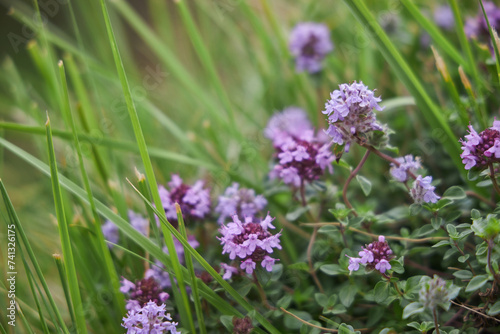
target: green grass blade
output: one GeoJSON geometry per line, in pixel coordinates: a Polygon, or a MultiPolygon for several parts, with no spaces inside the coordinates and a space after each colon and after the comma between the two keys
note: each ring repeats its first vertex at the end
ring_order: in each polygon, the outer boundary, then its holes
{"type": "Polygon", "coordinates": [[[26,331],[25,333],[34,334],[34,332],[25,316],[23,311],[20,305],[18,303],[17,306],[17,313],[23,324],[26,331]]]}
{"type": "Polygon", "coordinates": [[[495,61],[497,73],[497,78],[500,84],[500,53],[499,53],[497,41],[498,37],[496,31],[494,31],[490,24],[487,14],[484,7],[483,2],[484,1],[480,0],[479,2],[485,19],[487,24],[490,35],[491,41],[494,49],[495,57],[495,61]]]}
{"type": "Polygon", "coordinates": [[[447,54],[454,61],[459,65],[462,65],[467,72],[470,73],[470,64],[464,59],[460,53],[441,33],[435,24],[431,20],[427,19],[413,2],[409,0],[400,0],[410,13],[420,24],[435,42],[435,44],[447,54]]]}
{"type": "Polygon", "coordinates": [[[469,65],[473,79],[477,88],[477,92],[479,96],[479,100],[483,101],[483,102],[478,105],[478,108],[474,108],[476,115],[477,120],[482,128],[487,128],[487,117],[483,108],[484,102],[482,97],[484,89],[484,81],[480,78],[477,66],[477,62],[473,54],[466,36],[465,33],[462,19],[460,13],[459,7],[456,0],[448,0],[449,3],[455,17],[456,29],[461,46],[466,55],[469,65]]]}
{"type": "MultiPolygon", "coordinates": [[[[69,332],[67,328],[56,304],[48,287],[48,285],[43,275],[42,271],[34,254],[34,252],[23,228],[15,211],[11,201],[4,184],[0,178],[0,192],[2,193],[2,197],[10,216],[16,227],[17,234],[21,239],[35,270],[40,281],[54,313],[64,333],[69,334],[69,332]]],[[[5,139],[0,138],[1,142],[5,139]]]]}
{"type": "Polygon", "coordinates": [[[69,291],[68,284],[65,273],[64,265],[61,258],[60,254],[53,254],[53,258],[56,264],[57,269],[59,274],[65,298],[67,305],[73,324],[77,324],[76,323],[75,315],[72,308],[71,300],[71,297],[69,291]]]}
{"type": "MultiPolygon", "coordinates": [[[[109,41],[122,87],[133,128],[146,174],[151,193],[155,204],[158,208],[163,207],[162,202],[159,195],[157,183],[139,120],[130,89],[125,71],[116,42],[107,8],[104,0],[101,0],[101,5],[108,34],[109,41]]],[[[192,332],[195,333],[195,328],[183,277],[172,236],[167,227],[162,227],[162,231],[164,235],[165,243],[171,255],[173,270],[177,279],[178,286],[182,297],[181,300],[176,300],[176,303],[179,308],[180,314],[185,326],[191,328],[192,332]]],[[[162,213],[165,217],[165,212],[162,213]]]]}
{"type": "MultiPolygon", "coordinates": [[[[186,266],[190,274],[192,284],[191,285],[196,314],[198,321],[199,329],[199,333],[203,334],[207,333],[201,304],[201,300],[199,296],[198,285],[198,279],[195,274],[192,258],[191,254],[185,251],[185,256],[186,266]]],[[[181,208],[179,204],[175,203],[176,210],[179,224],[179,228],[180,232],[187,241],[188,239],[187,234],[181,208]]]]}
{"type": "Polygon", "coordinates": [[[84,163],[81,147],[78,137],[76,125],[72,115],[68,92],[67,82],[65,72],[63,61],[59,61],[59,72],[62,90],[63,110],[64,117],[67,124],[71,129],[73,137],[73,145],[76,150],[79,164],[80,172],[88,198],[94,219],[92,226],[94,227],[94,231],[101,249],[100,249],[105,265],[108,278],[110,281],[115,301],[120,309],[123,309],[125,305],[123,294],[121,294],[119,290],[120,286],[120,280],[114,268],[113,261],[110,254],[110,251],[106,244],[100,224],[100,218],[96,210],[91,187],[84,163]]]}
{"type": "Polygon", "coordinates": [[[63,205],[63,200],[60,187],[53,143],[49,116],[47,116],[47,121],[46,125],[47,133],[47,142],[49,159],[50,165],[53,194],[56,208],[56,213],[61,241],[63,255],[72,303],[76,319],[76,326],[79,333],[87,333],[87,329],[84,315],[84,311],[79,288],[78,281],[73,254],[71,247],[71,242],[67,223],[63,205]]]}
{"type": "Polygon", "coordinates": [[[241,133],[237,130],[238,128],[235,121],[234,111],[228,96],[219,77],[215,66],[211,56],[203,41],[203,40],[195,23],[189,9],[184,0],[174,1],[179,8],[182,20],[196,52],[205,69],[208,73],[211,82],[215,89],[217,94],[223,105],[229,118],[229,123],[233,133],[236,135],[241,137],[241,133]]]}
{"type": "MultiPolygon", "coordinates": [[[[415,99],[417,105],[421,111],[430,128],[441,134],[439,139],[457,168],[462,174],[467,181],[466,172],[460,157],[460,146],[457,138],[452,131],[449,125],[438,108],[425,90],[421,82],[395,47],[377,21],[370,12],[363,1],[359,0],[344,0],[344,3],[349,7],[356,18],[367,28],[381,52],[398,76],[415,99]]],[[[470,185],[475,188],[473,184],[470,185]]]]}

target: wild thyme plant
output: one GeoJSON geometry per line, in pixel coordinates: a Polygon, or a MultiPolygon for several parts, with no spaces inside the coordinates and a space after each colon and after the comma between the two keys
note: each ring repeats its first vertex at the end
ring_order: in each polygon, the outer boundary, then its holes
{"type": "Polygon", "coordinates": [[[1,254],[5,254],[0,287],[0,333],[313,333],[392,333],[480,334],[500,332],[500,220],[498,215],[500,159],[500,38],[500,5],[494,1],[379,1],[345,0],[341,2],[301,1],[147,1],[103,0],[75,1],[45,0],[26,2],[2,0],[6,8],[0,82],[0,190],[4,204],[1,254]]]}

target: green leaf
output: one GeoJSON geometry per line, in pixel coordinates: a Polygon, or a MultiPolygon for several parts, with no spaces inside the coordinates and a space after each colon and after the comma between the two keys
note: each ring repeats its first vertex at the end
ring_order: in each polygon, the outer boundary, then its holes
{"type": "Polygon", "coordinates": [[[439,230],[441,226],[443,223],[443,218],[439,217],[432,217],[431,219],[431,223],[432,227],[436,230],[439,230]]]}
{"type": "Polygon", "coordinates": [[[494,316],[500,313],[500,301],[498,301],[491,305],[488,311],[487,312],[488,315],[493,316],[494,316]]]}
{"type": "Polygon", "coordinates": [[[322,307],[326,307],[329,306],[328,303],[328,296],[323,293],[315,293],[314,297],[315,297],[316,302],[322,307]]]}
{"type": "Polygon", "coordinates": [[[389,291],[388,287],[389,287],[388,283],[386,282],[381,281],[376,284],[374,290],[374,298],[375,302],[380,303],[381,303],[387,299],[389,295],[389,291]]]}
{"type": "Polygon", "coordinates": [[[410,216],[414,216],[418,215],[421,211],[422,209],[422,205],[418,204],[411,204],[409,208],[409,212],[410,216]]]}
{"type": "Polygon", "coordinates": [[[431,247],[436,248],[444,246],[450,245],[450,241],[448,240],[442,240],[440,241],[431,247]]]}
{"type": "Polygon", "coordinates": [[[288,221],[294,221],[298,219],[302,214],[304,214],[309,211],[310,207],[308,206],[301,206],[291,211],[286,213],[286,216],[285,216],[288,221]]]}
{"type": "Polygon", "coordinates": [[[466,254],[464,255],[459,257],[458,260],[459,262],[463,263],[467,261],[470,255],[471,254],[466,254]]]}
{"type": "Polygon", "coordinates": [[[415,322],[408,323],[407,326],[411,327],[418,330],[420,329],[420,323],[413,321],[415,322]]]}
{"type": "Polygon", "coordinates": [[[466,198],[466,194],[462,187],[457,186],[453,186],[449,188],[444,192],[443,197],[445,197],[449,199],[456,200],[466,198]]]}
{"type": "Polygon", "coordinates": [[[468,270],[460,270],[453,273],[453,274],[456,278],[460,279],[465,280],[471,279],[473,276],[473,274],[468,270]]]}
{"type": "Polygon", "coordinates": [[[358,182],[365,196],[368,196],[370,193],[372,188],[372,184],[371,181],[364,177],[360,175],[356,175],[356,179],[358,182]]]}
{"type": "Polygon", "coordinates": [[[420,313],[424,311],[424,308],[422,304],[418,302],[414,302],[409,304],[404,308],[402,318],[405,319],[406,319],[412,315],[420,313]]]}
{"type": "Polygon", "coordinates": [[[335,276],[340,274],[344,274],[348,272],[347,270],[341,268],[339,265],[335,264],[325,264],[320,267],[320,270],[326,274],[331,276],[335,276]]]}
{"type": "Polygon", "coordinates": [[[447,228],[448,233],[449,233],[451,238],[456,238],[457,236],[457,232],[455,226],[452,224],[447,224],[446,228],[447,228]]]}
{"type": "Polygon", "coordinates": [[[475,291],[479,289],[485,285],[488,281],[488,275],[479,275],[474,277],[473,277],[467,286],[465,290],[465,292],[468,292],[475,291]]]}
{"type": "Polygon", "coordinates": [[[357,293],[358,289],[355,285],[350,285],[340,290],[339,297],[340,301],[345,307],[349,307],[351,305],[354,300],[355,296],[357,293]]]}

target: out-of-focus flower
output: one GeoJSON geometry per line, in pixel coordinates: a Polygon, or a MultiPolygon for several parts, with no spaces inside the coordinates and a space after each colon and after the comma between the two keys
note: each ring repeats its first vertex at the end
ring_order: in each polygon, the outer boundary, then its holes
{"type": "Polygon", "coordinates": [[[400,182],[404,182],[408,180],[408,172],[414,173],[418,169],[422,168],[419,157],[413,157],[413,155],[407,155],[404,157],[399,157],[394,160],[398,161],[400,164],[398,167],[395,163],[391,163],[391,167],[390,172],[394,179],[400,182]]]}
{"type": "MultiPolygon", "coordinates": [[[[147,235],[149,227],[149,220],[131,210],[128,210],[128,216],[130,224],[138,231],[143,235],[147,235]]],[[[116,244],[119,240],[119,230],[117,226],[111,221],[107,220],[101,227],[103,232],[104,238],[109,241],[116,244]]],[[[108,243],[108,247],[112,248],[112,245],[108,243]]]]}
{"type": "MultiPolygon", "coordinates": [[[[155,265],[149,269],[144,273],[145,278],[154,278],[159,284],[162,289],[164,289],[171,286],[171,281],[168,272],[164,270],[164,266],[160,261],[155,261],[155,265]]],[[[177,255],[181,264],[183,264],[185,260],[184,253],[184,249],[181,243],[174,236],[173,240],[177,255]]],[[[191,247],[195,248],[199,247],[199,243],[194,236],[190,235],[188,237],[188,242],[191,247]]],[[[162,250],[167,254],[169,254],[167,247],[165,246],[162,250]]]]}
{"type": "MultiPolygon", "coordinates": [[[[466,20],[464,28],[467,37],[477,39],[482,42],[490,42],[491,40],[486,20],[482,10],[479,6],[477,15],[474,17],[470,17],[466,20]]],[[[493,2],[489,1],[484,1],[483,4],[489,22],[492,28],[498,30],[500,27],[500,9],[493,2]]]]}
{"type": "Polygon", "coordinates": [[[335,90],[330,95],[331,99],[326,102],[323,114],[328,115],[329,128],[325,131],[332,139],[334,143],[341,145],[345,143],[345,151],[348,152],[352,141],[359,142],[362,136],[365,136],[369,132],[376,130],[383,131],[382,126],[376,121],[376,117],[373,109],[380,111],[384,109],[377,103],[381,101],[380,97],[375,97],[373,90],[369,90],[362,82],[358,83],[355,81],[351,84],[343,84],[339,85],[339,90],[335,90]]]}
{"type": "Polygon", "coordinates": [[[336,159],[330,149],[331,143],[327,143],[327,137],[323,135],[316,135],[307,118],[304,112],[296,109],[291,110],[287,109],[282,112],[275,115],[271,118],[265,131],[266,136],[271,139],[276,150],[276,157],[278,161],[270,173],[270,179],[279,178],[285,183],[297,188],[307,182],[319,179],[327,168],[331,174],[333,171],[332,162],[336,159]],[[288,119],[288,115],[293,116],[288,119]]]}
{"type": "Polygon", "coordinates": [[[393,253],[388,244],[384,236],[379,236],[378,241],[375,241],[365,246],[358,254],[360,256],[359,258],[353,257],[349,257],[349,264],[348,268],[350,272],[359,270],[360,264],[363,264],[369,270],[377,270],[383,274],[391,268],[389,261],[394,258],[393,253]]]}
{"type": "Polygon", "coordinates": [[[306,140],[313,136],[314,130],[304,110],[297,107],[287,107],[282,112],[276,113],[271,117],[264,131],[264,135],[272,141],[275,147],[279,147],[287,141],[290,137],[306,140]]]}
{"type": "Polygon", "coordinates": [[[275,260],[268,255],[273,253],[274,249],[281,249],[280,241],[281,231],[273,236],[267,229],[275,227],[270,223],[274,218],[268,215],[260,223],[254,222],[255,218],[251,217],[245,217],[245,222],[241,222],[237,215],[233,215],[233,222],[222,226],[219,230],[223,236],[219,239],[223,248],[222,254],[228,253],[231,260],[238,258],[241,262],[239,267],[251,275],[259,262],[267,271],[271,271],[275,260]]]}
{"type": "Polygon", "coordinates": [[[199,219],[203,219],[210,211],[210,199],[209,190],[204,187],[204,182],[201,180],[196,181],[193,186],[186,185],[178,175],[174,174],[168,184],[170,191],[160,185],[159,188],[160,197],[164,208],[167,219],[171,222],[177,223],[177,214],[175,206],[175,202],[180,205],[184,220],[189,221],[199,219]]]}
{"type": "Polygon", "coordinates": [[[226,280],[227,280],[231,279],[233,274],[237,274],[238,272],[238,268],[231,266],[225,263],[221,263],[220,266],[224,271],[224,275],[221,277],[226,280]]]}
{"type": "Polygon", "coordinates": [[[239,318],[235,316],[232,320],[233,326],[233,334],[250,334],[253,328],[252,322],[251,318],[247,316],[243,318],[239,318]]]}
{"type": "Polygon", "coordinates": [[[179,323],[173,322],[169,313],[165,313],[165,304],[158,305],[154,302],[151,301],[146,304],[137,310],[130,310],[127,315],[123,320],[122,326],[127,329],[127,334],[151,334],[153,333],[158,334],[162,333],[179,334],[176,327],[179,323]]]}
{"type": "Polygon", "coordinates": [[[414,181],[412,189],[410,189],[410,194],[416,204],[429,203],[435,203],[439,200],[440,196],[437,196],[434,191],[435,187],[431,185],[432,181],[432,177],[430,176],[423,177],[420,175],[418,175],[416,180],[414,181]]]}
{"type": "Polygon", "coordinates": [[[333,45],[330,39],[330,32],[327,26],[323,24],[311,22],[303,22],[296,25],[290,33],[289,46],[291,54],[295,57],[296,69],[298,72],[306,71],[313,73],[320,71],[322,67],[322,61],[327,54],[333,50],[333,45]]]}
{"type": "Polygon", "coordinates": [[[452,9],[447,5],[442,5],[437,7],[436,7],[433,14],[435,23],[440,27],[445,30],[453,30],[455,27],[455,21],[452,9]]]}
{"type": "Polygon", "coordinates": [[[238,183],[234,183],[226,189],[223,195],[219,197],[219,202],[214,211],[220,215],[218,221],[220,224],[224,223],[225,219],[235,214],[245,217],[246,216],[254,216],[267,205],[267,200],[261,195],[255,195],[254,189],[240,188],[238,183]]]}
{"type": "Polygon", "coordinates": [[[426,308],[432,311],[438,306],[442,307],[443,309],[448,310],[450,306],[450,300],[454,299],[458,294],[460,288],[453,286],[452,282],[447,282],[435,274],[431,280],[429,277],[424,277],[421,282],[422,286],[419,292],[419,300],[422,305],[426,308]]]}

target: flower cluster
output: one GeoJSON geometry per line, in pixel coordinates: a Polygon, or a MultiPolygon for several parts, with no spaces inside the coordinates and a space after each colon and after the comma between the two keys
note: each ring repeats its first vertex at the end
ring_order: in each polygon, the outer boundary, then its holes
{"type": "Polygon", "coordinates": [[[333,91],[330,95],[331,99],[326,102],[324,112],[328,117],[329,127],[325,132],[332,138],[334,143],[341,145],[345,143],[345,151],[348,152],[351,142],[355,141],[359,142],[360,137],[374,130],[382,131],[383,129],[381,125],[377,123],[375,114],[372,109],[380,111],[384,109],[377,103],[381,101],[380,97],[375,97],[374,91],[368,89],[362,82],[358,83],[355,81],[351,84],[343,84],[339,85],[339,90],[333,91]]]}
{"type": "Polygon", "coordinates": [[[461,139],[462,148],[463,152],[461,155],[462,161],[465,165],[465,169],[468,170],[474,167],[481,169],[485,168],[490,164],[494,162],[500,162],[500,121],[494,120],[493,126],[485,130],[478,134],[473,127],[469,124],[469,134],[465,136],[465,140],[461,139]]]}
{"type": "Polygon", "coordinates": [[[250,274],[255,270],[258,263],[270,273],[276,260],[268,255],[273,254],[273,248],[281,249],[280,241],[281,231],[273,235],[267,230],[276,228],[272,224],[273,218],[268,214],[260,223],[254,222],[254,217],[245,217],[245,223],[242,222],[237,215],[233,215],[233,222],[222,226],[219,230],[223,236],[219,239],[223,248],[222,254],[228,253],[231,260],[235,260],[238,257],[241,262],[240,268],[250,274]]]}
{"type": "Polygon", "coordinates": [[[239,318],[235,316],[232,320],[233,328],[233,334],[250,334],[254,328],[252,324],[252,321],[250,317],[246,316],[243,318],[239,318]]]}
{"type": "Polygon", "coordinates": [[[192,186],[184,184],[182,179],[178,175],[174,174],[168,184],[170,190],[167,190],[164,186],[159,186],[159,191],[160,195],[167,219],[171,222],[177,222],[177,214],[175,206],[177,202],[180,206],[185,220],[203,219],[210,211],[210,199],[209,190],[204,187],[204,182],[200,179],[192,186]]]}
{"type": "Polygon", "coordinates": [[[359,270],[360,264],[364,264],[368,270],[377,270],[383,274],[388,270],[392,268],[389,262],[394,257],[393,253],[391,249],[386,241],[384,236],[379,236],[378,241],[373,242],[367,245],[358,253],[359,258],[353,257],[349,257],[349,264],[348,268],[350,272],[359,270]]]}
{"type": "MultiPolygon", "coordinates": [[[[164,269],[164,265],[160,262],[156,260],[154,266],[147,270],[144,275],[145,278],[154,278],[158,283],[162,289],[167,288],[171,286],[171,281],[168,272],[164,269]]],[[[184,248],[180,242],[174,237],[173,239],[176,252],[178,257],[181,264],[183,264],[185,260],[184,253],[184,248]]],[[[199,247],[199,243],[191,234],[188,238],[188,242],[191,247],[195,248],[199,247]]],[[[169,254],[167,247],[163,247],[163,251],[167,254],[169,254]]]]}
{"type": "Polygon", "coordinates": [[[142,334],[161,333],[180,334],[175,327],[179,324],[173,321],[169,313],[165,313],[165,304],[158,305],[154,302],[151,301],[138,310],[130,310],[127,315],[123,320],[122,326],[127,329],[127,334],[142,334]]]}
{"type": "Polygon", "coordinates": [[[302,110],[292,109],[287,109],[271,118],[265,131],[265,135],[272,140],[275,148],[278,161],[270,173],[270,179],[278,178],[282,179],[284,183],[297,187],[301,186],[306,182],[310,182],[319,178],[328,167],[329,173],[333,172],[332,162],[336,159],[330,149],[331,145],[324,136],[314,134],[314,130],[311,126],[305,114],[302,110]],[[293,116],[287,120],[289,114],[293,116]]]}
{"type": "Polygon", "coordinates": [[[149,302],[153,302],[160,305],[169,298],[169,294],[163,291],[162,290],[158,282],[154,278],[150,277],[151,278],[146,278],[136,281],[135,284],[130,281],[123,278],[121,284],[120,291],[125,294],[127,294],[129,299],[127,300],[126,309],[130,311],[137,311],[144,306],[149,302]]]}
{"type": "Polygon", "coordinates": [[[440,306],[446,310],[448,310],[450,305],[450,300],[456,297],[460,289],[453,286],[452,282],[447,282],[435,274],[431,280],[429,277],[424,277],[422,281],[422,287],[419,292],[419,300],[422,305],[426,308],[432,311],[438,306],[440,306]]]}
{"type": "MultiPolygon", "coordinates": [[[[479,8],[477,15],[474,17],[469,17],[466,21],[464,28],[467,37],[477,39],[483,42],[490,42],[490,36],[487,23],[485,19],[481,8],[479,8]]],[[[493,2],[489,1],[484,1],[483,5],[490,24],[493,29],[497,29],[500,28],[500,9],[493,2]]]]}
{"type": "Polygon", "coordinates": [[[436,195],[434,191],[435,187],[431,185],[432,181],[432,177],[430,176],[423,177],[420,175],[418,175],[413,184],[413,186],[410,190],[410,194],[413,199],[415,204],[430,203],[435,203],[439,200],[440,196],[436,195]]]}
{"type": "Polygon", "coordinates": [[[302,140],[310,139],[314,134],[314,130],[306,114],[303,109],[296,107],[289,107],[280,112],[275,114],[270,119],[264,131],[264,135],[271,140],[276,148],[281,146],[290,138],[296,138],[302,140]]]}
{"type": "Polygon", "coordinates": [[[438,26],[444,29],[445,30],[453,30],[455,26],[455,21],[453,12],[449,5],[442,5],[437,7],[434,11],[434,20],[438,26]]]}
{"type": "Polygon", "coordinates": [[[255,191],[252,189],[240,188],[238,183],[234,183],[226,189],[223,195],[219,197],[219,202],[214,211],[220,215],[218,221],[220,224],[224,223],[225,219],[235,214],[243,216],[255,216],[260,211],[264,209],[267,204],[267,200],[261,195],[255,195],[255,191]]]}
{"type": "Polygon", "coordinates": [[[400,182],[406,182],[408,179],[408,173],[415,173],[416,170],[422,168],[419,157],[413,157],[413,155],[407,155],[404,157],[399,157],[395,159],[399,163],[399,167],[395,163],[391,163],[391,167],[390,172],[394,179],[400,182]]]}
{"type": "Polygon", "coordinates": [[[311,22],[304,22],[296,25],[290,35],[289,46],[291,54],[295,57],[296,68],[297,72],[306,71],[313,73],[320,71],[322,67],[321,62],[327,54],[333,50],[333,45],[330,39],[330,32],[327,26],[323,24],[311,22]]]}
{"type": "MultiPolygon", "coordinates": [[[[129,221],[132,226],[143,235],[147,235],[149,227],[149,220],[129,209],[128,214],[129,221]]],[[[111,221],[108,220],[101,226],[104,238],[112,243],[118,243],[119,239],[119,230],[117,226],[111,221]]],[[[112,244],[108,244],[109,247],[112,247],[112,244]]]]}

